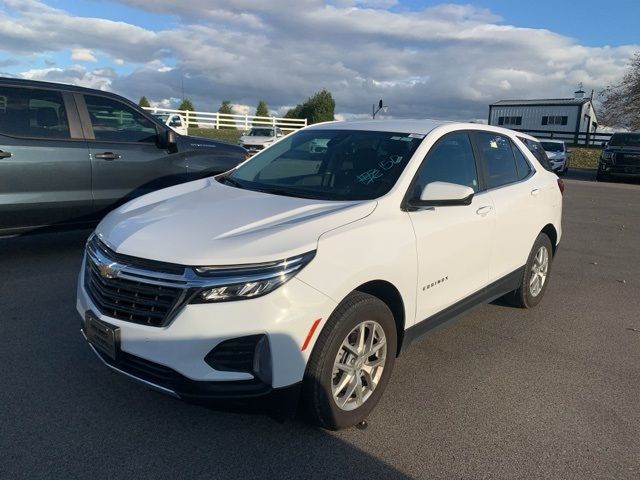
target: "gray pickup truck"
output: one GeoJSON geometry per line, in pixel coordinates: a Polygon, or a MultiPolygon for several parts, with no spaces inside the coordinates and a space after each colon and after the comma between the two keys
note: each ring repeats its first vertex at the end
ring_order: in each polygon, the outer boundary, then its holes
{"type": "Polygon", "coordinates": [[[607,180],[611,177],[633,177],[640,178],[640,132],[621,132],[619,133],[614,133],[604,147],[599,160],[599,164],[597,174],[597,180],[602,181],[607,180]]]}
{"type": "Polygon", "coordinates": [[[133,103],[115,94],[80,87],[19,79],[0,78],[0,236],[53,227],[84,226],[94,223],[116,206],[130,199],[164,187],[224,172],[245,160],[247,153],[242,147],[208,139],[180,135],[133,103]]]}

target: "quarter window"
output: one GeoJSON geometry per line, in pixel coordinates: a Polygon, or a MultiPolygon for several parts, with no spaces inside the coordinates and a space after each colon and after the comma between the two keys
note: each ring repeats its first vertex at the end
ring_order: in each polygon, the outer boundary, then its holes
{"type": "Polygon", "coordinates": [[[12,136],[39,138],[69,139],[70,135],[67,116],[62,96],[59,92],[37,89],[9,87],[0,87],[0,133],[12,136]]]}
{"type": "Polygon", "coordinates": [[[507,137],[488,132],[478,132],[477,137],[478,146],[482,154],[486,177],[487,188],[494,188],[518,181],[518,173],[516,168],[516,164],[510,141],[507,137]]]}
{"type": "Polygon", "coordinates": [[[446,136],[437,142],[429,151],[418,172],[417,180],[413,188],[411,198],[419,198],[426,184],[438,181],[470,186],[476,193],[478,189],[478,180],[475,160],[470,140],[467,133],[454,133],[446,136]]]}
{"type": "Polygon", "coordinates": [[[518,177],[519,180],[522,180],[529,176],[531,172],[531,167],[523,154],[520,150],[516,145],[512,143],[511,145],[515,158],[518,177]]]}
{"type": "Polygon", "coordinates": [[[156,141],[157,130],[154,124],[139,112],[116,100],[99,96],[85,95],[85,100],[94,131],[95,139],[100,141],[123,142],[135,143],[140,142],[152,143],[156,141]]]}

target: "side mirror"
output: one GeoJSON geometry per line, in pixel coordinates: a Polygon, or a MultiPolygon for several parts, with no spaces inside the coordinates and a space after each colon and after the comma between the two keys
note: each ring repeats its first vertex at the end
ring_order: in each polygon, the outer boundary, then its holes
{"type": "Polygon", "coordinates": [[[608,147],[607,146],[607,142],[603,141],[602,143],[601,141],[601,146],[604,148],[608,147]]]}
{"type": "Polygon", "coordinates": [[[470,205],[475,192],[472,188],[464,185],[438,181],[429,183],[424,187],[419,199],[414,199],[409,202],[410,207],[424,207],[445,206],[470,205]]]}
{"type": "Polygon", "coordinates": [[[566,153],[569,154],[573,151],[570,149],[566,149],[566,153]]]}

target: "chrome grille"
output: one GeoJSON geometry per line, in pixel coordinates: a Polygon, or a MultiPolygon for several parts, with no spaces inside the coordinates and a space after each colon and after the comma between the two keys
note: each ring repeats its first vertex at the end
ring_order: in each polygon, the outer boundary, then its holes
{"type": "Polygon", "coordinates": [[[167,278],[175,276],[167,272],[184,272],[184,267],[125,256],[117,254],[93,236],[87,245],[87,253],[84,283],[87,292],[100,312],[109,317],[134,323],[159,327],[164,325],[170,320],[172,315],[183,302],[187,294],[186,283],[178,274],[176,279],[167,278]],[[117,267],[117,272],[112,275],[101,270],[105,265],[117,267]]]}

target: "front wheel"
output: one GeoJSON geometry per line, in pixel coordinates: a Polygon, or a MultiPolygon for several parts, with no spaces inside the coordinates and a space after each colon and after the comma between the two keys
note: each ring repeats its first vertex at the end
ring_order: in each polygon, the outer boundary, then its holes
{"type": "Polygon", "coordinates": [[[531,308],[536,306],[541,300],[548,286],[553,256],[553,248],[549,238],[546,234],[542,233],[536,239],[525,266],[523,275],[520,286],[512,295],[514,305],[523,308],[531,308]]]}
{"type": "Polygon", "coordinates": [[[308,363],[303,383],[302,400],[311,420],[323,427],[334,430],[354,425],[366,419],[378,402],[387,384],[394,366],[397,346],[397,335],[394,317],[385,303],[373,296],[355,291],[347,297],[332,314],[317,341],[308,363]]]}

